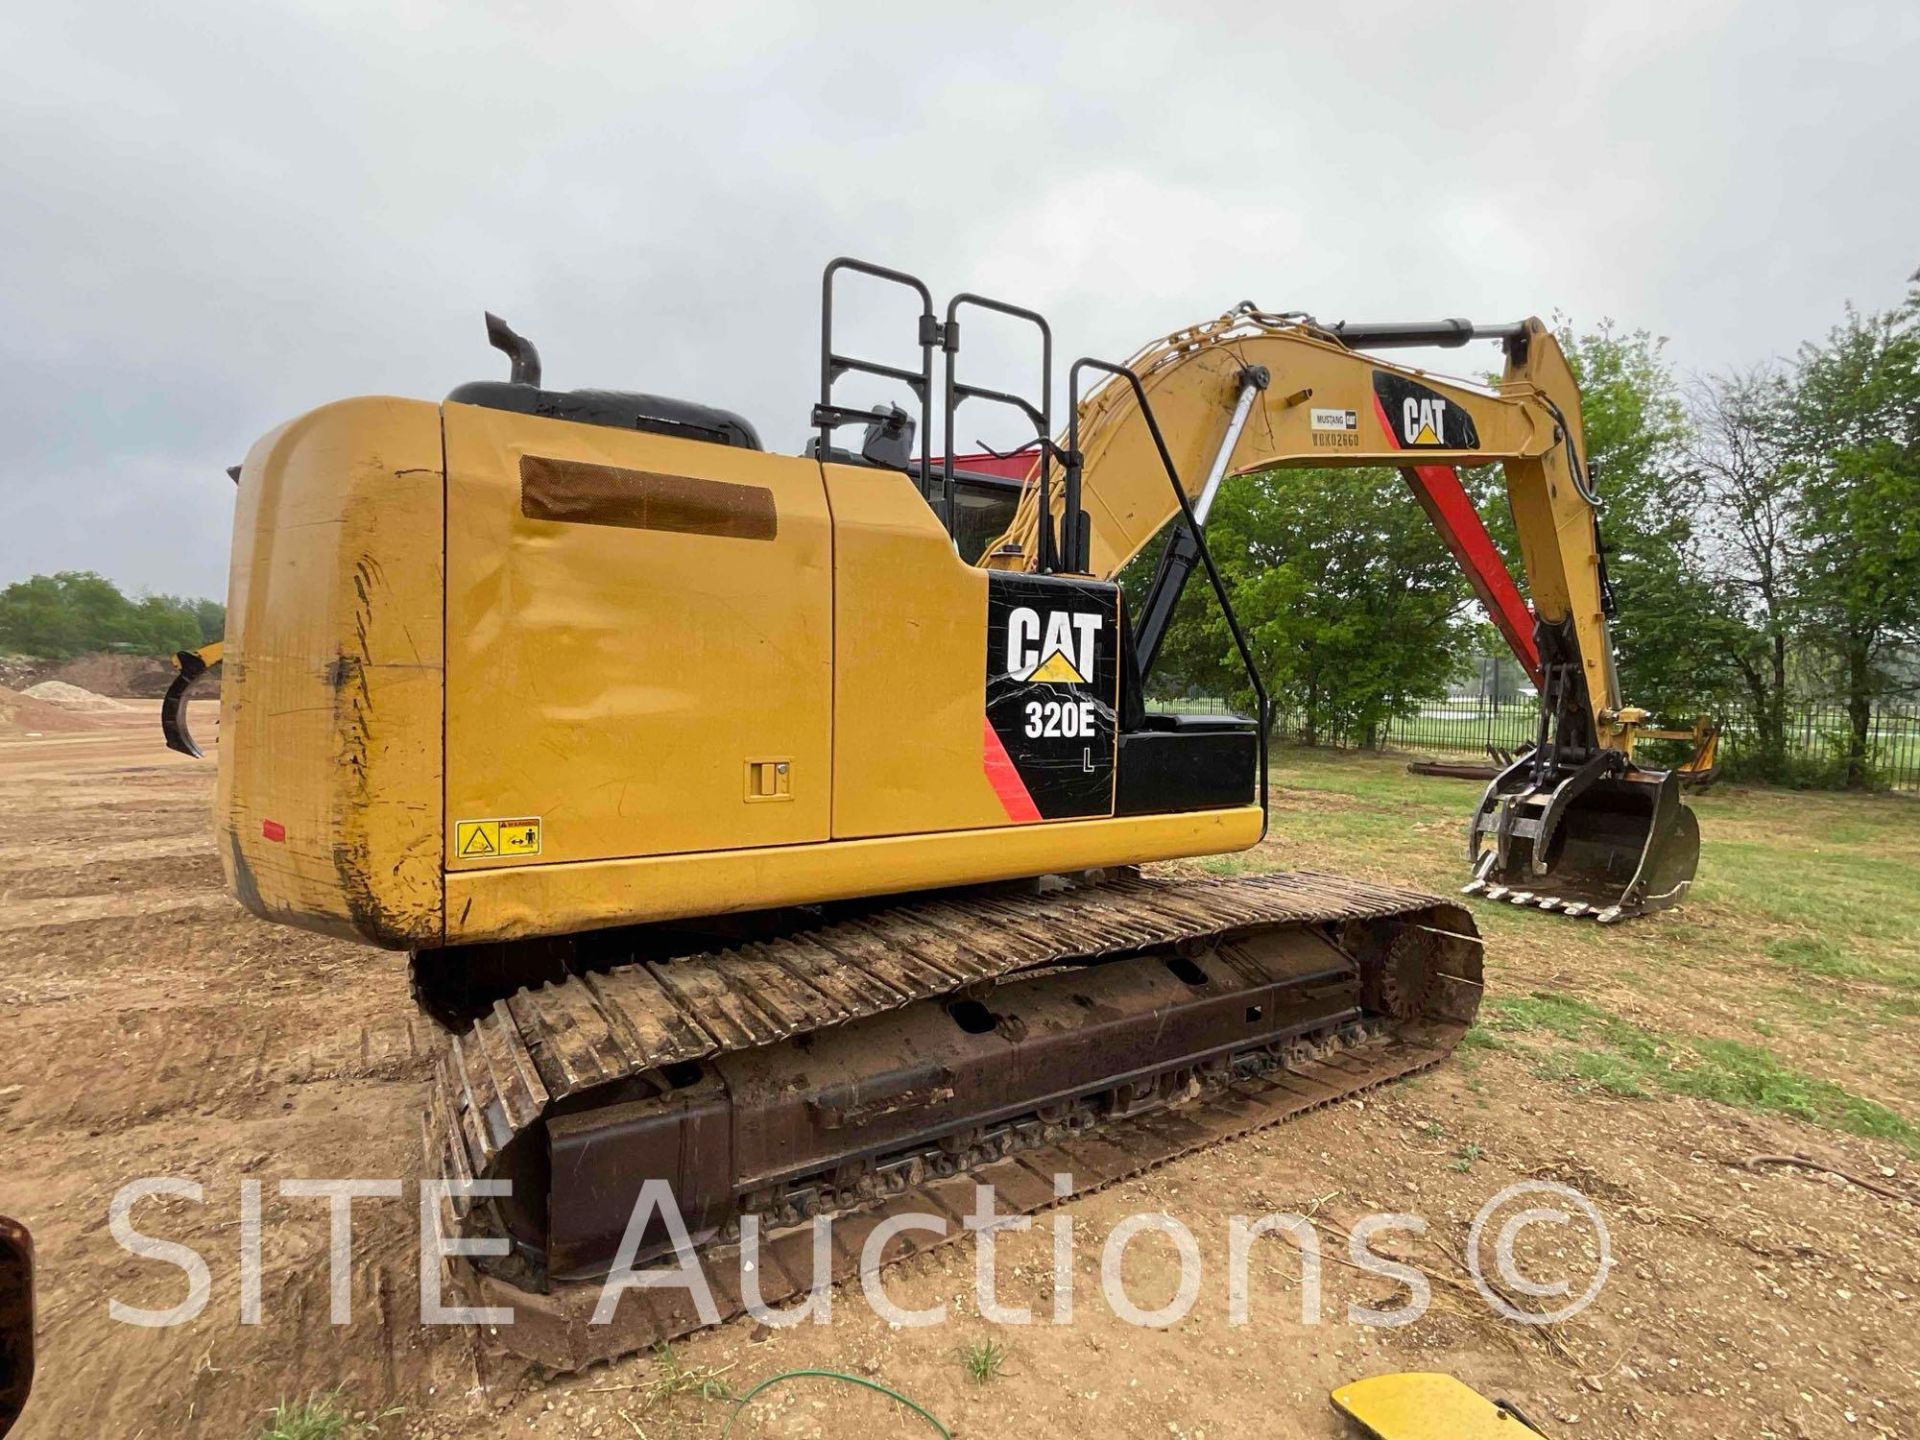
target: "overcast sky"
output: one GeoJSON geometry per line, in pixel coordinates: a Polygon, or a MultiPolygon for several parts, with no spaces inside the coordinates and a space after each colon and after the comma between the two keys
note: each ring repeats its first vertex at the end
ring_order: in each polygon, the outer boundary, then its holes
{"type": "MultiPolygon", "coordinates": [[[[0,6],[0,584],[40,570],[95,569],[131,587],[223,596],[233,488],[222,473],[262,431],[319,403],[362,392],[437,398],[462,380],[505,374],[482,334],[481,310],[494,308],[540,344],[550,384],[641,388],[740,409],[775,448],[797,449],[817,380],[819,268],[847,252],[921,273],[940,296],[973,288],[1045,310],[1062,353],[1122,357],[1146,340],[1246,299],[1333,319],[1608,317],[1670,337],[1670,355],[1687,371],[1755,361],[1823,332],[1847,302],[1888,307],[1920,260],[1920,5],[1641,3],[1010,5],[467,4],[254,1],[103,4],[0,6]]],[[[868,342],[907,335],[905,310],[869,295],[856,307],[868,342]]],[[[1010,340],[983,332],[982,379],[1017,379],[1010,340]]]]}

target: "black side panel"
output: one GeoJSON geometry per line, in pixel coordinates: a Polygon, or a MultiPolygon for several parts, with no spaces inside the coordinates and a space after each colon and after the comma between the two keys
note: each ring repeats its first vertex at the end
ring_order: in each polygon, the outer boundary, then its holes
{"type": "Polygon", "coordinates": [[[449,402],[475,405],[566,421],[607,426],[759,450],[763,447],[752,425],[737,414],[719,408],[644,393],[586,389],[563,392],[544,390],[532,385],[509,382],[479,381],[460,385],[446,397],[449,402]]]}
{"type": "Polygon", "coordinates": [[[1139,815],[1237,807],[1255,803],[1258,739],[1253,726],[1237,729],[1129,733],[1120,736],[1115,815],[1139,815]]]}
{"type": "Polygon", "coordinates": [[[1119,665],[1119,588],[1111,583],[988,571],[985,707],[988,725],[1041,820],[1112,814],[1119,665]]]}

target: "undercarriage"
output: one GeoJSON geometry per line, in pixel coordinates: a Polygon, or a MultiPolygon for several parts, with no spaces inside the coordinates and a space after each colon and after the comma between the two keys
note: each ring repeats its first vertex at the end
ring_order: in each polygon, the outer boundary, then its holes
{"type": "Polygon", "coordinates": [[[768,1259],[757,1270],[761,1302],[772,1305],[812,1284],[812,1219],[834,1217],[834,1279],[937,1244],[911,1231],[863,1262],[863,1239],[889,1214],[964,1215],[977,1182],[994,1184],[1003,1211],[1030,1211],[1438,1062],[1471,1022],[1480,998],[1480,940],[1465,910],[1426,895],[1329,876],[1292,873],[1202,880],[1145,879],[940,892],[720,950],[590,969],[511,992],[450,1042],[437,1077],[427,1131],[428,1154],[445,1176],[508,1181],[510,1196],[450,1204],[449,1233],[508,1241],[508,1253],[454,1277],[485,1303],[514,1306],[511,1346],[563,1370],[667,1340],[742,1309],[739,1249],[747,1216],[768,1259]],[[704,1315],[680,1286],[627,1293],[612,1324],[588,1325],[610,1268],[680,1267],[683,1260],[657,1212],[638,1236],[627,1233],[647,1181],[666,1181],[718,1308],[704,1315]]]}

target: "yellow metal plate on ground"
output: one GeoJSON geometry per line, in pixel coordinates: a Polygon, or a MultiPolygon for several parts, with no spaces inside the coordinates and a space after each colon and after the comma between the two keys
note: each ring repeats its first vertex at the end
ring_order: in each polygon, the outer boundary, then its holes
{"type": "Polygon", "coordinates": [[[1541,1434],[1449,1374],[1403,1373],[1370,1377],[1333,1390],[1332,1403],[1378,1440],[1546,1440],[1541,1434]]]}

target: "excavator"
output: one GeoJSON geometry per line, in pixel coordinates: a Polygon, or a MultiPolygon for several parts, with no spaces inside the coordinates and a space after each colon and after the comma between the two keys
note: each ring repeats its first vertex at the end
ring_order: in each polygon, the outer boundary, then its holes
{"type": "MultiPolygon", "coordinates": [[[[257,441],[239,471],[222,683],[216,825],[226,880],[261,918],[409,953],[415,997],[448,1031],[422,1129],[429,1173],[456,1181],[442,1224],[475,1245],[455,1275],[472,1296],[515,1308],[510,1344],[559,1370],[646,1346],[821,1282],[808,1221],[832,1216],[835,1280],[941,1243],[889,1217],[965,1214],[978,1181],[1022,1213],[1440,1062],[1472,1022],[1481,996],[1481,939],[1462,903],[1314,871],[1216,876],[1141,866],[1247,850],[1267,834],[1269,700],[1206,539],[1207,514],[1230,475],[1282,465],[1400,467],[1509,635],[1538,649],[1540,742],[1490,783],[1467,827],[1473,892],[1608,922],[1674,903],[1692,878],[1699,840],[1672,776],[1633,763],[1646,712],[1623,703],[1608,638],[1606,585],[1573,373],[1542,323],[1332,324],[1244,306],[1113,363],[1088,356],[1068,367],[1064,427],[1055,426],[1053,333],[1037,312],[969,292],[944,304],[907,273],[840,258],[823,275],[819,390],[804,454],[771,454],[747,419],[715,407],[630,391],[546,389],[536,346],[489,315],[509,378],[461,384],[443,402],[361,397],[318,408],[257,441]],[[1248,717],[1162,713],[1144,695],[1175,600],[1197,569],[1225,617],[1255,702],[1248,717]],[[848,354],[835,338],[835,299],[848,283],[914,303],[905,361],[848,354]],[[961,336],[982,318],[1035,335],[1036,382],[1025,396],[969,380],[961,336]],[[1459,485],[1455,466],[1502,466],[1533,605],[1527,609],[1459,485]],[[928,440],[964,406],[1002,408],[1033,433],[1018,459],[977,466],[928,440]],[[1484,387],[1389,363],[1380,350],[1498,341],[1505,374],[1484,387]],[[1130,607],[1115,576],[1158,536],[1162,549],[1144,603],[1130,607]],[[920,411],[840,402],[849,380],[906,387],[920,411]],[[612,1319],[596,1313],[607,1277],[631,1280],[612,1319]],[[660,1282],[697,1264],[706,1290],[660,1282]],[[641,1204],[666,1182],[673,1214],[641,1204]]],[[[169,739],[187,747],[183,684],[166,708],[169,739]]]]}

